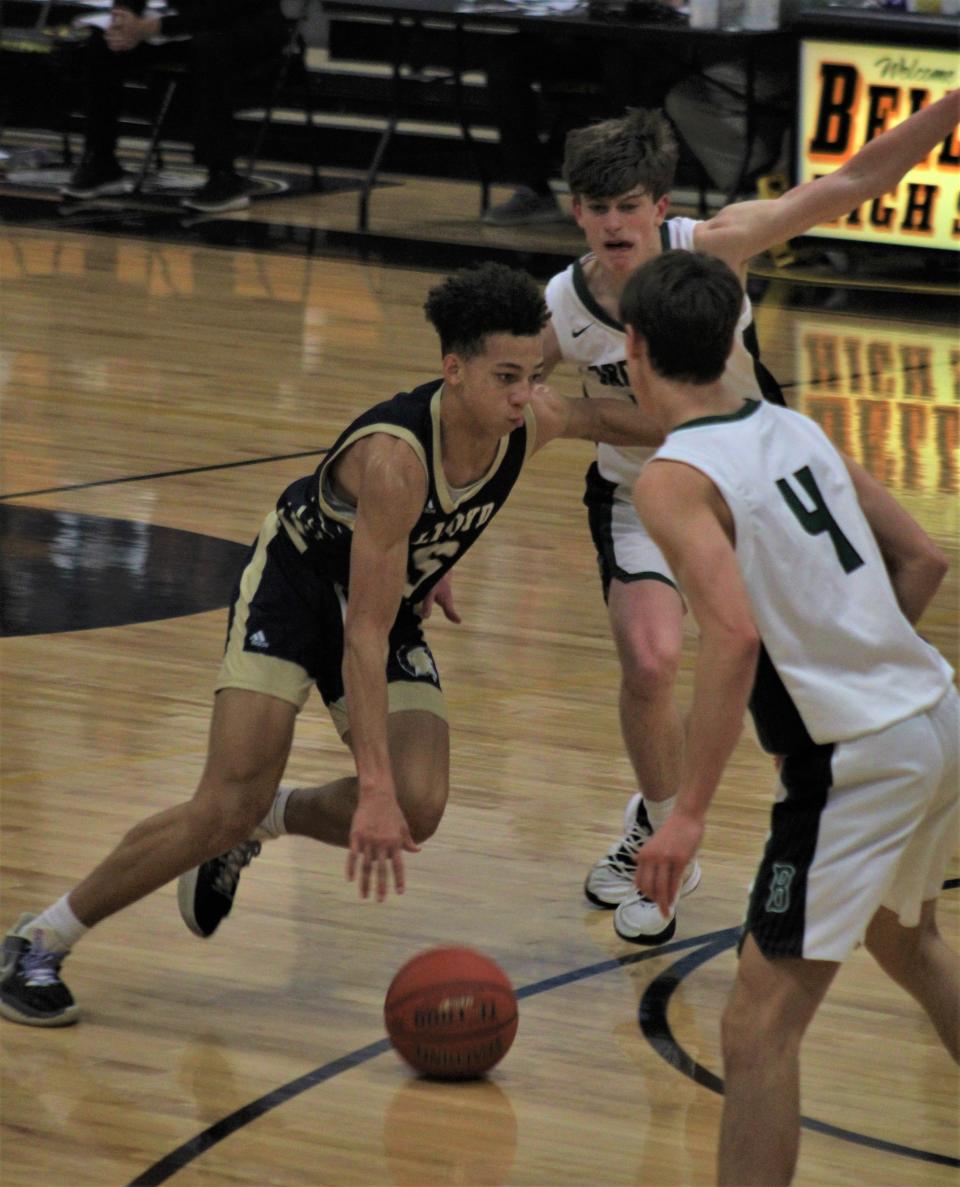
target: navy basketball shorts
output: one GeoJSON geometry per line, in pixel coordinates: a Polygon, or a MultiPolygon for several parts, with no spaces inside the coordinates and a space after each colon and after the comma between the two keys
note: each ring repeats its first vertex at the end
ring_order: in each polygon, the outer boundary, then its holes
{"type": "Polygon", "coordinates": [[[921,903],[937,898],[956,845],[960,818],[960,699],[953,686],[931,709],[880,731],[848,741],[819,746],[784,759],[767,845],[751,891],[744,934],[751,934],[763,954],[842,962],[862,940],[877,909],[882,905],[894,913],[905,928],[919,925],[921,903]]]}
{"type": "MultiPolygon", "coordinates": [[[[308,566],[275,514],[269,513],[240,576],[231,605],[225,651],[216,684],[217,691],[229,687],[269,694],[302,709],[315,683],[341,738],[350,730],[342,674],[346,601],[341,589],[308,566]]],[[[422,633],[419,617],[404,603],[390,633],[387,667],[388,711],[424,710],[446,720],[442,689],[434,660],[422,633]]]]}

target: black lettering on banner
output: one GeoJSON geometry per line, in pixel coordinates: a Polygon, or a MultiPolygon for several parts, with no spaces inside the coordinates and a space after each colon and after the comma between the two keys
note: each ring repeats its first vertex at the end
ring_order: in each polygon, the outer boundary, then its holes
{"type": "Polygon", "coordinates": [[[910,115],[914,114],[923,108],[928,105],[930,92],[926,89],[910,88],[909,92],[910,104],[910,115]]]}
{"type": "Polygon", "coordinates": [[[852,111],[855,103],[859,75],[855,66],[825,62],[821,64],[821,81],[820,100],[815,132],[809,147],[810,153],[841,157],[847,153],[850,143],[852,123],[852,111]]]}
{"type": "Polygon", "coordinates": [[[897,114],[899,108],[900,94],[900,88],[896,86],[885,86],[873,85],[868,88],[869,103],[864,140],[864,144],[872,140],[878,135],[885,131],[891,118],[897,114]]]}
{"type": "Polygon", "coordinates": [[[957,168],[960,164],[960,133],[954,131],[945,138],[937,159],[937,164],[942,167],[957,168]]]}
{"type": "Polygon", "coordinates": [[[870,204],[869,222],[871,226],[880,229],[892,229],[894,216],[896,212],[895,207],[885,204],[884,197],[877,197],[870,204]]]}
{"type": "Polygon", "coordinates": [[[908,196],[902,219],[902,229],[925,234],[932,233],[936,201],[939,192],[939,186],[922,183],[910,182],[907,188],[908,196]]]}
{"type": "Polygon", "coordinates": [[[806,532],[815,536],[827,531],[836,551],[838,559],[845,572],[849,574],[863,565],[864,561],[838,525],[828,507],[809,467],[804,467],[795,472],[794,476],[813,502],[813,509],[808,509],[794,491],[786,478],[776,479],[776,484],[788,506],[806,532]]]}

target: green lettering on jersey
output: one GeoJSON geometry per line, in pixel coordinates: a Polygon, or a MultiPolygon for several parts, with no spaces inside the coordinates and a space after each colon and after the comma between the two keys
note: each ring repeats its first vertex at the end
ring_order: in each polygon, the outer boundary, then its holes
{"type": "Polygon", "coordinates": [[[776,479],[776,484],[788,506],[807,533],[816,536],[825,531],[829,534],[841,565],[846,573],[850,573],[863,565],[864,561],[838,525],[828,507],[809,467],[805,467],[795,472],[794,476],[813,502],[813,509],[808,509],[797,495],[786,478],[776,479]]]}

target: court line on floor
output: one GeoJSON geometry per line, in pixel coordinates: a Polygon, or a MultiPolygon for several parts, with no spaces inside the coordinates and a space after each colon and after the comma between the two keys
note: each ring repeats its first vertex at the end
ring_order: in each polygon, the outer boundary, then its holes
{"type": "Polygon", "coordinates": [[[31,490],[0,494],[0,501],[60,493],[67,493],[80,490],[180,476],[238,468],[294,459],[322,455],[329,451],[330,446],[323,446],[293,453],[228,462],[111,478],[31,490]]]}
{"type": "MultiPolygon", "coordinates": [[[[389,1039],[384,1038],[332,1061],[262,1096],[221,1119],[161,1159],[132,1181],[128,1187],[158,1187],[195,1159],[228,1136],[272,1110],[308,1090],[391,1050],[389,1039]]],[[[727,931],[710,933],[618,958],[612,958],[551,977],[516,990],[519,1000],[655,957],[708,943],[737,930],[727,931]]]]}
{"type": "MultiPolygon", "coordinates": [[[[677,1069],[711,1091],[723,1094],[723,1080],[692,1059],[674,1039],[666,1018],[668,1000],[682,980],[702,964],[736,945],[740,930],[739,925],[635,953],[609,959],[550,977],[516,990],[520,1000],[658,957],[692,949],[697,949],[660,974],[646,990],[640,1005],[640,1029],[657,1052],[677,1069]],[[656,1042],[650,1035],[657,1018],[661,1023],[656,1042]],[[654,986],[659,987],[651,997],[654,986]]],[[[306,1091],[371,1060],[390,1050],[389,1039],[384,1038],[347,1054],[277,1088],[219,1120],[153,1164],[129,1183],[127,1187],[158,1187],[219,1142],[269,1112],[306,1091]]],[[[958,1159],[870,1137],[803,1116],[801,1126],[847,1141],[921,1161],[960,1167],[958,1159]]],[[[956,889],[960,884],[960,878],[945,881],[943,889],[956,889]]]]}
{"type": "MultiPolygon", "coordinates": [[[[719,1095],[724,1093],[724,1081],[691,1057],[674,1037],[667,1018],[669,1000],[682,981],[703,964],[734,945],[737,939],[736,934],[732,941],[720,941],[703,947],[676,962],[651,982],[641,1001],[638,1014],[640,1028],[650,1044],[669,1064],[700,1085],[719,1095]]],[[[801,1128],[880,1151],[925,1162],[956,1168],[960,1167],[960,1158],[923,1150],[861,1133],[802,1115],[800,1120],[801,1128]]]]}
{"type": "MultiPolygon", "coordinates": [[[[0,501],[42,496],[159,479],[205,473],[322,455],[327,453],[332,446],[326,445],[303,451],[257,458],[124,476],[0,494],[0,501]]],[[[815,389],[821,386],[829,386],[836,382],[838,377],[830,376],[820,380],[797,380],[777,382],[782,393],[800,388],[815,389]]],[[[851,375],[851,379],[874,379],[879,372],[868,371],[851,375]]],[[[930,369],[925,364],[901,369],[902,374],[930,369]]]]}

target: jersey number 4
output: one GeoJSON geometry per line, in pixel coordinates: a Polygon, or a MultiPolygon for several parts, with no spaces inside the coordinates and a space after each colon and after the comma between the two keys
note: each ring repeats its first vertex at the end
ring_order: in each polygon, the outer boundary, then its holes
{"type": "Polygon", "coordinates": [[[839,561],[845,572],[849,574],[864,564],[863,559],[840,528],[829,509],[810,469],[804,466],[793,475],[812,501],[812,509],[805,506],[786,478],[776,479],[776,485],[788,506],[806,532],[815,536],[827,531],[835,548],[839,561]]]}

